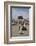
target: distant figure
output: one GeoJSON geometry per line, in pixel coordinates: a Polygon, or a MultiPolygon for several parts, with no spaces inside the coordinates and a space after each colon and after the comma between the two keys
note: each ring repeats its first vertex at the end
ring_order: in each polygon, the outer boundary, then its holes
{"type": "Polygon", "coordinates": [[[19,28],[19,32],[20,34],[24,34],[24,31],[27,31],[27,29],[25,25],[25,23],[22,23],[20,27],[19,28]]]}

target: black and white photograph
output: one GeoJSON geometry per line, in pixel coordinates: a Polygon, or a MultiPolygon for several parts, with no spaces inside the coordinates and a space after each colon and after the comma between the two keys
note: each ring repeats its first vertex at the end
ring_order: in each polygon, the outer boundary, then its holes
{"type": "Polygon", "coordinates": [[[28,36],[29,34],[29,11],[30,7],[12,7],[11,5],[11,12],[13,12],[9,15],[12,17],[11,23],[12,31],[12,35],[13,37],[16,36],[14,37],[19,36],[28,36]]]}

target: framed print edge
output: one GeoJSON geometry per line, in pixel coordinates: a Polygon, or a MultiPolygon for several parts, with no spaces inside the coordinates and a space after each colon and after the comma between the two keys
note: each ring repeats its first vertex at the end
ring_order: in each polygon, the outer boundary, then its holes
{"type": "Polygon", "coordinates": [[[4,2],[4,43],[8,44],[12,44],[21,43],[34,43],[35,41],[35,3],[31,3],[25,2],[15,2],[8,1],[4,2]],[[8,5],[13,3],[15,3],[18,4],[16,3],[22,4],[26,4],[27,6],[27,4],[31,5],[29,4],[33,5],[33,40],[21,41],[19,41],[9,42],[8,38],[9,40],[8,33],[8,5]]]}
{"type": "Polygon", "coordinates": [[[6,43],[7,45],[8,41],[8,7],[7,9],[8,5],[4,2],[4,43],[6,43]],[[7,12],[6,13],[6,11],[7,11],[7,12]]]}

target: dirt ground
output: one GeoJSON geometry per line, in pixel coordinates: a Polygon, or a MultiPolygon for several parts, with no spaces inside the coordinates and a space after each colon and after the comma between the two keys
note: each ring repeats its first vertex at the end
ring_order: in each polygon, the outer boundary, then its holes
{"type": "Polygon", "coordinates": [[[12,25],[12,35],[13,37],[18,36],[28,36],[29,34],[29,25],[26,25],[27,30],[23,32],[25,33],[21,34],[20,35],[19,24],[15,25],[12,25]]]}

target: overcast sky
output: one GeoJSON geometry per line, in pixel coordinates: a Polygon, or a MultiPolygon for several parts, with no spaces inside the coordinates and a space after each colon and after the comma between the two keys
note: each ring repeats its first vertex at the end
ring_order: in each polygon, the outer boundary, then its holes
{"type": "Polygon", "coordinates": [[[26,19],[29,18],[29,8],[12,8],[12,17],[13,19],[17,19],[18,16],[24,16],[22,17],[26,19]]]}

